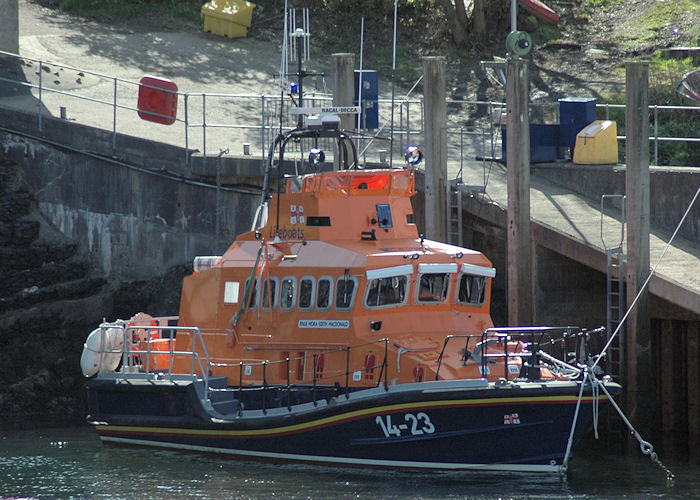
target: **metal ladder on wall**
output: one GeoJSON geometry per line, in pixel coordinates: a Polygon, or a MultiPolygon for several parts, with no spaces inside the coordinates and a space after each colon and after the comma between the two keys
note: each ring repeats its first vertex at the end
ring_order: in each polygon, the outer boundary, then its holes
{"type": "Polygon", "coordinates": [[[449,244],[462,246],[463,242],[462,205],[462,179],[459,177],[455,179],[448,181],[447,196],[447,239],[449,244]]]}
{"type": "MultiPolygon", "coordinates": [[[[453,245],[464,246],[463,231],[463,214],[462,203],[464,191],[468,191],[471,194],[482,193],[486,192],[485,185],[468,185],[464,184],[462,175],[464,170],[464,153],[465,148],[464,139],[464,134],[460,132],[460,167],[454,179],[447,181],[446,190],[446,202],[447,242],[453,245]]],[[[478,135],[485,139],[485,134],[479,131],[478,135]]],[[[481,154],[486,164],[486,154],[481,154]]],[[[482,146],[482,151],[485,151],[485,142],[482,146]]]]}
{"type": "MultiPolygon", "coordinates": [[[[618,327],[625,311],[624,274],[624,265],[625,255],[623,249],[625,234],[625,208],[626,196],[618,194],[603,194],[601,198],[601,240],[605,249],[607,265],[606,280],[607,342],[618,327]],[[614,199],[619,200],[620,208],[620,229],[619,238],[611,244],[605,240],[604,217],[605,201],[614,199]]],[[[606,363],[606,370],[616,382],[623,383],[624,343],[624,329],[621,329],[611,345],[607,354],[606,363]]]]}
{"type": "MultiPolygon", "coordinates": [[[[606,343],[610,341],[611,336],[618,327],[625,311],[624,276],[624,267],[625,255],[623,249],[625,234],[625,196],[618,194],[609,195],[603,194],[601,198],[601,240],[605,249],[607,265],[606,280],[606,300],[607,318],[606,322],[607,334],[606,343]],[[620,228],[619,237],[613,237],[614,242],[606,241],[605,236],[604,212],[606,201],[612,201],[618,199],[620,216],[619,223],[620,228]]],[[[622,328],[611,344],[607,352],[605,369],[615,382],[624,384],[624,364],[625,356],[624,345],[625,341],[624,328],[622,328]]],[[[618,446],[625,442],[626,430],[620,419],[609,415],[602,420],[605,431],[604,436],[608,446],[618,446]]],[[[610,230],[608,234],[614,234],[614,230],[610,230]]]]}

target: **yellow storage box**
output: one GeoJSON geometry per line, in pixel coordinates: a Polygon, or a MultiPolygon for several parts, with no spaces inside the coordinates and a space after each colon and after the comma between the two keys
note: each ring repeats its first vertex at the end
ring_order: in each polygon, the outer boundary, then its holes
{"type": "Polygon", "coordinates": [[[618,160],[617,127],[615,121],[603,120],[597,120],[587,126],[577,134],[573,160],[574,164],[616,164],[618,160]]]}
{"type": "Polygon", "coordinates": [[[204,20],[204,32],[211,32],[222,36],[235,37],[245,37],[247,34],[247,29],[251,24],[253,10],[256,6],[255,4],[244,0],[212,0],[202,6],[201,10],[204,20]]]}

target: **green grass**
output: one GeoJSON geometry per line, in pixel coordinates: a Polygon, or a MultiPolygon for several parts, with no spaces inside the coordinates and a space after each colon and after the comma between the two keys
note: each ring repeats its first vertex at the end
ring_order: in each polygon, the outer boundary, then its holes
{"type": "Polygon", "coordinates": [[[674,22],[684,19],[697,19],[700,15],[700,4],[695,0],[675,0],[673,1],[658,2],[641,17],[638,22],[640,29],[652,32],[657,32],[663,29],[670,29],[674,22]]]}
{"type": "Polygon", "coordinates": [[[622,0],[584,0],[582,3],[582,7],[587,11],[601,10],[607,11],[617,6],[622,3],[622,0]]]}
{"type": "Polygon", "coordinates": [[[650,103],[654,104],[679,105],[684,103],[680,95],[675,91],[682,77],[687,73],[698,68],[691,58],[682,59],[666,59],[660,50],[651,61],[649,68],[649,93],[650,103]]]}
{"type": "Polygon", "coordinates": [[[592,18],[596,12],[608,12],[615,8],[623,2],[623,0],[583,0],[581,3],[581,8],[577,10],[577,18],[584,20],[588,23],[592,22],[592,18]]]}
{"type": "Polygon", "coordinates": [[[540,46],[548,42],[561,41],[561,31],[558,26],[550,25],[539,21],[538,25],[537,30],[532,33],[531,34],[534,47],[540,46]]]}
{"type": "MultiPolygon", "coordinates": [[[[660,105],[675,106],[688,104],[676,90],[681,79],[685,74],[697,68],[693,63],[692,58],[681,60],[664,58],[659,51],[650,63],[649,76],[649,102],[653,105],[660,105]]],[[[659,136],[670,137],[685,137],[694,131],[700,131],[700,112],[694,111],[677,110],[671,111],[659,110],[659,136]]],[[[669,143],[659,143],[659,165],[700,165],[700,148],[697,144],[669,143]]],[[[649,136],[654,136],[651,130],[649,136]]],[[[651,118],[653,124],[653,114],[651,118]]]]}
{"type": "MultiPolygon", "coordinates": [[[[691,58],[680,60],[663,58],[659,51],[649,63],[649,87],[648,94],[650,106],[680,106],[689,104],[677,93],[676,89],[683,75],[696,68],[691,58]]],[[[694,131],[700,130],[700,112],[687,110],[657,110],[658,120],[658,137],[690,137],[694,131]]],[[[675,166],[684,165],[700,165],[700,148],[696,143],[670,142],[660,142],[658,146],[658,164],[675,166]]],[[[625,109],[611,109],[608,117],[618,123],[618,134],[625,135],[625,109]]],[[[611,95],[605,99],[612,104],[625,104],[625,95],[611,95]]],[[[650,128],[649,137],[654,138],[654,119],[655,113],[651,109],[649,118],[650,128]]],[[[654,144],[650,143],[650,160],[654,162],[654,144]]]]}
{"type": "MultiPolygon", "coordinates": [[[[417,59],[413,57],[404,49],[397,46],[396,65],[396,69],[395,76],[398,82],[408,83],[412,83],[419,78],[422,73],[422,59],[417,59]]],[[[389,47],[378,47],[366,54],[365,67],[378,70],[383,78],[390,78],[392,70],[393,49],[390,45],[389,47]]]]}
{"type": "MultiPolygon", "coordinates": [[[[650,8],[638,19],[630,19],[626,27],[614,42],[620,43],[625,48],[653,43],[661,37],[665,39],[670,39],[672,29],[677,26],[682,28],[679,34],[678,43],[694,46],[700,34],[700,22],[689,22],[689,20],[700,19],[700,2],[696,0],[664,0],[652,3],[650,8]]],[[[623,4],[623,0],[582,0],[581,9],[578,14],[582,19],[593,19],[593,12],[609,12],[623,4]]]]}
{"type": "MultiPolygon", "coordinates": [[[[632,24],[627,31],[625,37],[625,43],[635,45],[652,42],[660,37],[667,37],[671,34],[671,30],[677,25],[681,25],[689,19],[700,19],[700,3],[696,0],[675,0],[655,3],[646,13],[632,24]]],[[[700,32],[699,22],[684,35],[686,39],[679,39],[679,43],[688,43],[694,46],[693,40],[700,32]]]]}

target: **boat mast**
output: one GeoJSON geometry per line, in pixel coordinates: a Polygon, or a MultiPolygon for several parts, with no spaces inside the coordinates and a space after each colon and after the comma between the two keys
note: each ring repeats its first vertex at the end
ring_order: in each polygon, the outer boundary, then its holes
{"type": "Polygon", "coordinates": [[[395,88],[396,53],[397,23],[397,4],[398,0],[394,0],[393,39],[392,62],[392,67],[391,78],[392,82],[391,101],[391,114],[390,137],[389,167],[393,169],[393,146],[394,139],[393,135],[394,129],[394,110],[395,88]]]}
{"type": "MultiPolygon", "coordinates": [[[[297,72],[297,80],[298,96],[297,107],[303,108],[303,78],[308,75],[304,70],[302,65],[303,57],[303,50],[302,39],[308,35],[303,28],[297,28],[294,33],[296,40],[297,72]]],[[[298,114],[297,128],[299,129],[303,128],[303,114],[298,114]]]]}
{"type": "MultiPolygon", "coordinates": [[[[362,124],[363,114],[362,90],[364,81],[363,72],[364,33],[364,15],[361,19],[360,45],[359,62],[359,77],[357,81],[357,100],[360,107],[360,111],[357,115],[356,124],[356,130],[355,137],[358,150],[361,150],[361,137],[360,133],[362,124]]],[[[366,168],[366,161],[363,161],[363,164],[366,168]]]]}

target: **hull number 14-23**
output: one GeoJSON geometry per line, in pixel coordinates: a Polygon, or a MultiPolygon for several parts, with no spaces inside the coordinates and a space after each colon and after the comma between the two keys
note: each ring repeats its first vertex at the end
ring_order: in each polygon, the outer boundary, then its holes
{"type": "Polygon", "coordinates": [[[435,428],[427,414],[422,411],[416,414],[408,413],[404,414],[404,421],[397,423],[392,422],[392,415],[378,416],[374,420],[380,427],[386,437],[408,435],[414,435],[430,434],[435,432],[435,428]]]}

